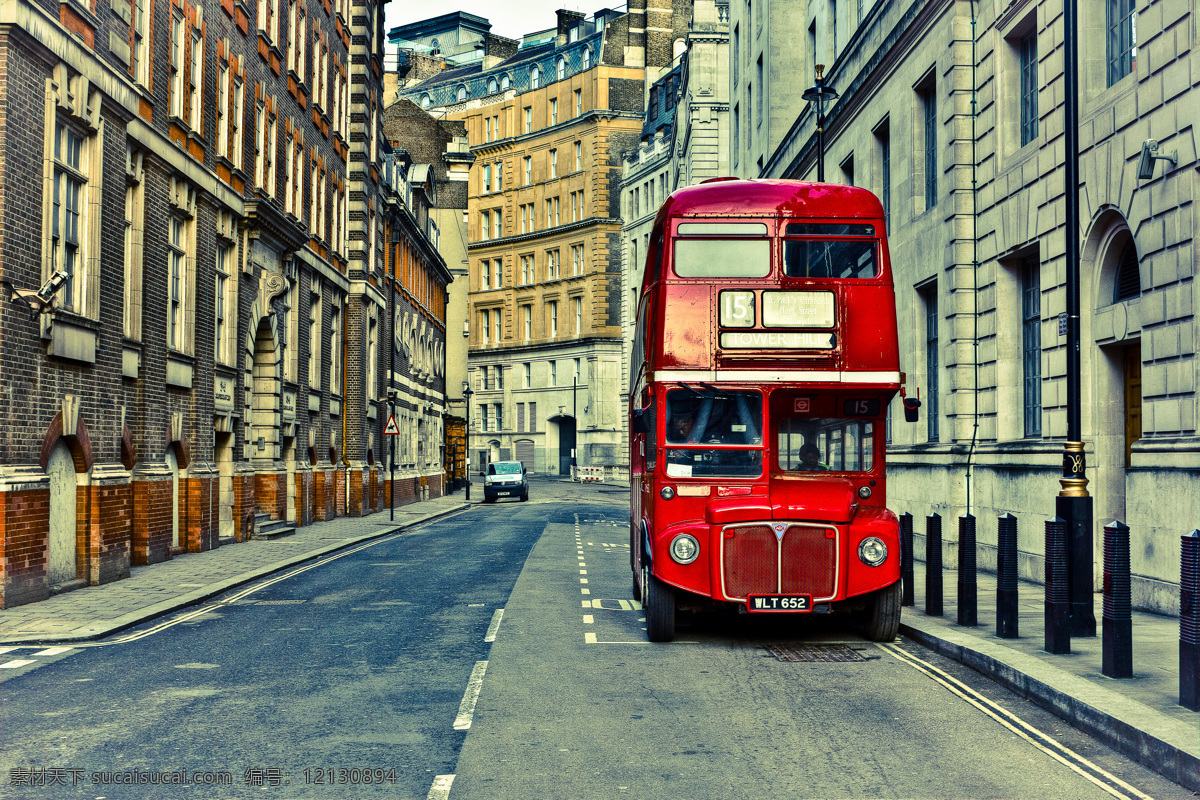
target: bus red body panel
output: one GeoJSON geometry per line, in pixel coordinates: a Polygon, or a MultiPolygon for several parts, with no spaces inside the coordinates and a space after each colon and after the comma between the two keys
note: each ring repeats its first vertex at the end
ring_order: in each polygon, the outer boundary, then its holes
{"type": "Polygon", "coordinates": [[[901,385],[895,300],[881,204],[871,193],[854,187],[773,180],[720,180],[675,191],[659,210],[647,255],[631,364],[631,550],[635,581],[642,581],[642,569],[677,590],[673,596],[742,604],[750,611],[826,611],[895,584],[900,574],[898,519],[886,507],[885,433],[888,404],[901,385]]]}

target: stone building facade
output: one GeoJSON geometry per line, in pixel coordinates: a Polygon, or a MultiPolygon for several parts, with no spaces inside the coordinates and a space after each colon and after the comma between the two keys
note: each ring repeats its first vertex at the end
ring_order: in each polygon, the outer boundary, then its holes
{"type": "Polygon", "coordinates": [[[624,408],[619,404],[623,344],[619,185],[624,155],[637,145],[644,117],[644,79],[646,66],[668,66],[676,39],[681,41],[687,17],[662,0],[631,3],[627,15],[608,12],[590,20],[575,12],[559,12],[555,30],[526,40],[515,54],[497,63],[450,67],[437,77],[406,87],[400,95],[451,119],[464,121],[475,159],[468,184],[469,344],[471,451],[475,467],[497,459],[519,459],[537,473],[569,474],[573,457],[578,465],[619,464],[623,447],[624,408]]]}
{"type": "MultiPolygon", "coordinates": [[[[860,20],[843,3],[820,7],[769,34],[809,42],[829,58],[827,76],[840,95],[826,123],[826,179],[868,187],[881,196],[887,213],[900,323],[901,355],[910,394],[921,389],[923,421],[913,426],[893,407],[888,451],[890,504],[899,512],[952,518],[969,512],[979,518],[981,564],[995,564],[996,516],[1010,511],[1019,518],[1022,576],[1038,580],[1044,573],[1042,523],[1054,514],[1066,431],[1066,338],[1058,332],[1065,305],[1063,40],[1073,34],[1080,41],[1079,88],[1082,417],[1094,518],[1095,577],[1101,577],[1102,525],[1117,518],[1131,527],[1134,605],[1166,612],[1178,611],[1179,536],[1195,527],[1200,498],[1200,441],[1197,437],[1195,137],[1192,128],[1200,97],[1193,78],[1200,26],[1194,7],[1154,0],[1123,16],[1127,3],[1095,2],[1074,33],[1064,31],[1061,2],[913,2],[868,4],[860,20]],[[1177,161],[1158,161],[1151,178],[1137,177],[1143,143],[1152,138],[1177,161]]],[[[817,170],[813,109],[799,106],[789,131],[763,162],[762,176],[812,178],[817,170]]],[[[766,72],[777,83],[794,65],[768,61],[766,72]]],[[[744,162],[734,170],[754,178],[744,162]]]]}
{"type": "Polygon", "coordinates": [[[296,525],[381,508],[385,495],[373,452],[381,430],[369,365],[379,365],[368,344],[391,337],[382,291],[388,231],[398,224],[397,193],[387,178],[379,134],[383,36],[380,4],[352,0],[57,3],[20,1],[1,10],[0,194],[0,407],[5,433],[0,440],[0,605],[40,601],[54,591],[124,578],[131,568],[248,539],[261,518],[292,520],[296,525]],[[21,300],[42,287],[46,302],[21,300]]]}

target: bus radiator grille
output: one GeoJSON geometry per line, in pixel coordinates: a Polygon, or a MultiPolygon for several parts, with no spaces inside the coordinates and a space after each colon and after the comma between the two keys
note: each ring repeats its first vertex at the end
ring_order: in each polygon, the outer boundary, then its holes
{"type": "Polygon", "coordinates": [[[723,536],[723,565],[725,592],[728,597],[744,598],[752,594],[778,594],[778,541],[769,526],[761,525],[725,529],[723,536]]]}
{"type": "Polygon", "coordinates": [[[793,526],[787,530],[782,543],[782,558],[783,562],[781,594],[806,594],[818,598],[830,597],[835,594],[837,539],[826,535],[832,532],[832,528],[793,526]]]}
{"type": "Polygon", "coordinates": [[[722,538],[722,565],[725,593],[728,598],[740,599],[759,594],[807,594],[819,599],[833,596],[836,588],[837,540],[832,528],[790,525],[780,542],[767,524],[725,528],[722,538]]]}

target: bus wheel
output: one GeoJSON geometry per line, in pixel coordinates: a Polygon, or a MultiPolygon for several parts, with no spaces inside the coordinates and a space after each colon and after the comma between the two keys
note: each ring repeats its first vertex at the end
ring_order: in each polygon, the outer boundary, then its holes
{"type": "Polygon", "coordinates": [[[671,588],[653,576],[647,570],[643,572],[645,589],[643,605],[647,624],[647,637],[652,642],[670,642],[675,636],[676,608],[674,592],[671,588]]]}
{"type": "Polygon", "coordinates": [[[901,615],[901,583],[899,582],[873,593],[869,604],[864,632],[869,640],[877,642],[889,642],[894,640],[897,634],[901,615]]]}

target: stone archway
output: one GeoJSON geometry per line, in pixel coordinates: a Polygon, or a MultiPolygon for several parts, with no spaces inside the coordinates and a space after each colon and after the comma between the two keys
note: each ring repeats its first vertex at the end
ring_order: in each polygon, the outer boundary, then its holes
{"type": "Polygon", "coordinates": [[[1128,223],[1118,209],[1106,208],[1096,217],[1082,246],[1081,273],[1092,278],[1082,281],[1082,289],[1091,291],[1091,297],[1081,297],[1081,307],[1093,309],[1091,314],[1082,314],[1081,329],[1084,408],[1091,408],[1092,437],[1095,449],[1089,489],[1094,498],[1094,518],[1099,526],[1111,519],[1129,520],[1128,496],[1129,454],[1133,439],[1140,435],[1141,375],[1141,348],[1140,293],[1118,299],[1118,277],[1124,259],[1132,253],[1136,266],[1138,247],[1128,223]],[[1137,434],[1131,438],[1131,421],[1136,421],[1137,434]]]}

